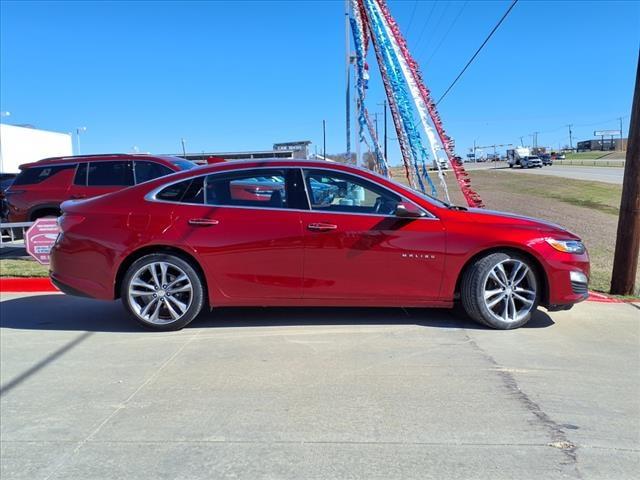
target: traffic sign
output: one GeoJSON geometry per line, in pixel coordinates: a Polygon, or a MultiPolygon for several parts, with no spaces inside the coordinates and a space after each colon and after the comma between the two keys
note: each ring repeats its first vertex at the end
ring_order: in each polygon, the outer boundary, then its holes
{"type": "Polygon", "coordinates": [[[37,261],[41,264],[46,265],[50,264],[50,252],[55,242],[59,232],[59,229],[56,218],[42,218],[37,220],[27,231],[25,237],[25,243],[27,252],[37,261]]]}

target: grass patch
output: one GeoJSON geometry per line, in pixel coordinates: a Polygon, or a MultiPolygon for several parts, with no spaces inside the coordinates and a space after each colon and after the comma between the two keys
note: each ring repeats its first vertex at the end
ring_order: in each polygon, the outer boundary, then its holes
{"type": "Polygon", "coordinates": [[[568,204],[596,210],[618,216],[622,189],[622,185],[609,184],[602,182],[585,181],[559,177],[547,176],[538,176],[532,179],[533,175],[519,175],[519,172],[485,171],[474,171],[472,175],[473,185],[478,187],[480,191],[484,189],[484,184],[490,184],[493,189],[498,188],[503,191],[541,198],[552,199],[568,204]]]}
{"type": "Polygon", "coordinates": [[[41,265],[34,260],[22,259],[0,259],[0,277],[49,277],[49,269],[47,265],[41,265]]]}

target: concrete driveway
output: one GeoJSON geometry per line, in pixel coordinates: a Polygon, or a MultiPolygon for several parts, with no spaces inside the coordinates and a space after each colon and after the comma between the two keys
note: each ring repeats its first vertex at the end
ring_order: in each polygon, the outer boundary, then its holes
{"type": "Polygon", "coordinates": [[[119,304],[45,294],[29,296],[3,294],[0,305],[1,375],[1,479],[15,479],[377,479],[543,479],[632,479],[640,469],[640,311],[632,305],[585,303],[568,312],[538,313],[528,327],[513,331],[491,331],[456,318],[446,311],[387,309],[225,309],[204,317],[178,333],[143,332],[127,319],[119,304]]]}

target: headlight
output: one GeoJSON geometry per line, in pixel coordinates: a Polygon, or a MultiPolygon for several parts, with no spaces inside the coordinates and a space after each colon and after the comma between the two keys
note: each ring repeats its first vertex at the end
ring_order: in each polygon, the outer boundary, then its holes
{"type": "Polygon", "coordinates": [[[581,254],[585,253],[585,248],[582,242],[574,240],[559,240],[551,238],[547,238],[546,242],[554,248],[555,250],[566,253],[581,254]]]}

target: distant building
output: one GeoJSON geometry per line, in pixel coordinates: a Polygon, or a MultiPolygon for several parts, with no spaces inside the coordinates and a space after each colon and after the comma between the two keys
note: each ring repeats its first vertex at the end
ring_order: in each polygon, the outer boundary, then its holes
{"type": "Polygon", "coordinates": [[[311,143],[310,141],[296,141],[294,142],[276,143],[272,146],[274,151],[290,151],[294,152],[294,158],[299,159],[305,159],[309,158],[309,147],[311,143]]]}
{"type": "Polygon", "coordinates": [[[281,159],[305,159],[309,158],[309,149],[310,141],[299,141],[295,142],[277,143],[273,145],[273,150],[243,151],[245,152],[209,152],[178,154],[172,154],[175,156],[181,157],[199,163],[206,163],[209,157],[215,157],[222,158],[228,161],[237,160],[249,160],[270,159],[274,158],[281,159]]]}
{"type": "Polygon", "coordinates": [[[68,156],[73,155],[72,134],[42,130],[29,126],[21,126],[6,124],[0,124],[0,173],[18,173],[20,165],[40,160],[47,157],[68,156]]]}
{"type": "Polygon", "coordinates": [[[626,150],[627,146],[627,138],[602,138],[601,139],[597,139],[581,141],[577,143],[577,152],[588,151],[603,151],[626,150]]]}

